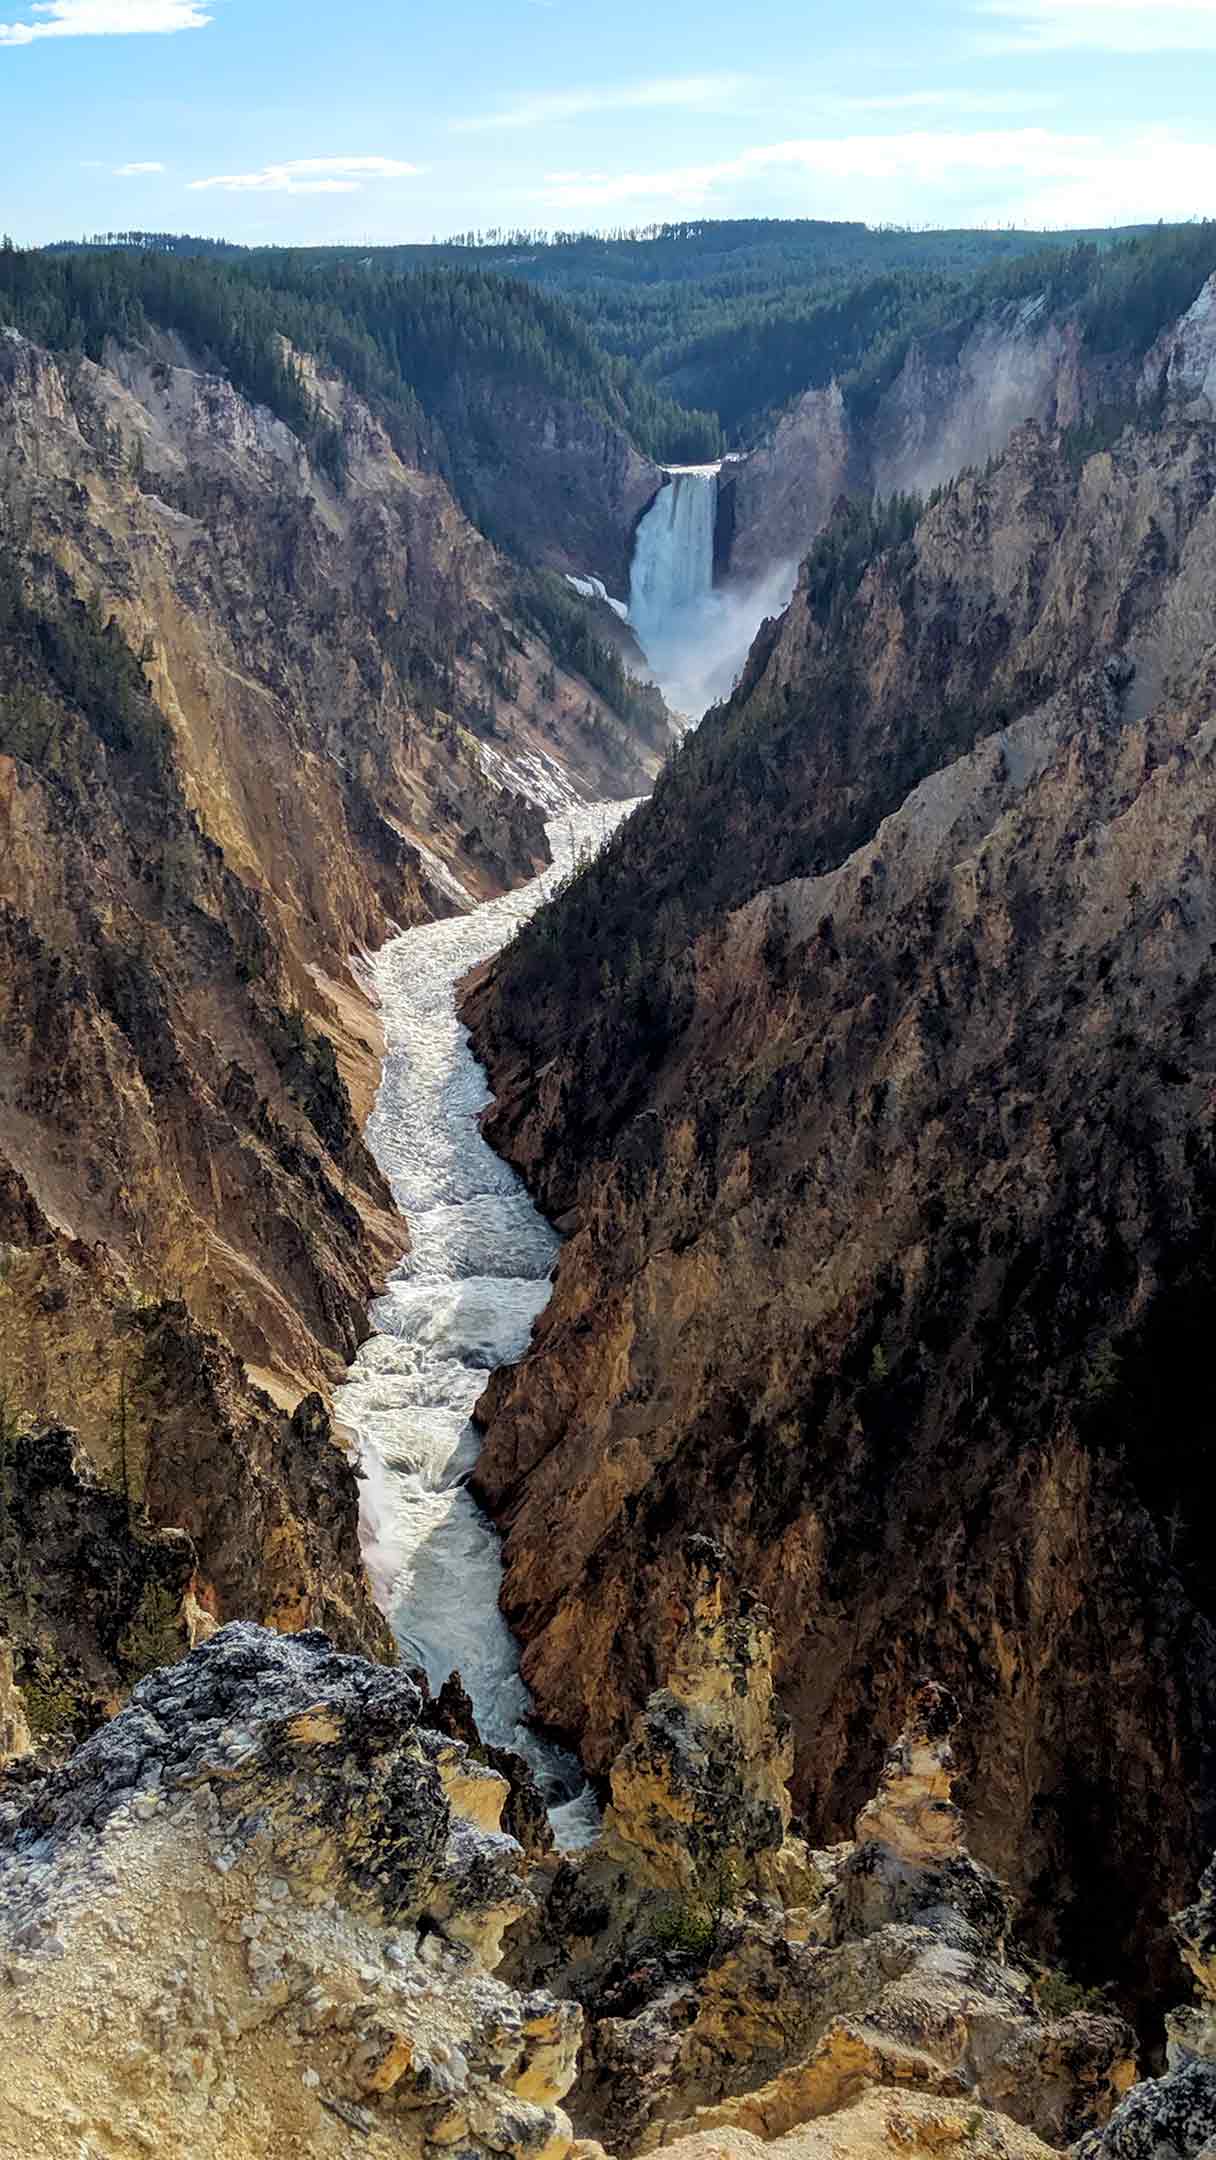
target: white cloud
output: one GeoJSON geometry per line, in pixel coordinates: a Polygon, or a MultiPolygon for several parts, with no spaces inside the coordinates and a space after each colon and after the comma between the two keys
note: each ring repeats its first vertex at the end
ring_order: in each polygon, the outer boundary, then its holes
{"type": "Polygon", "coordinates": [[[710,112],[729,110],[754,84],[752,77],[735,74],[712,74],[673,78],[659,78],[613,87],[592,86],[524,98],[509,106],[487,114],[452,121],[453,132],[472,133],[502,130],[523,130],[597,114],[623,111],[676,109],[710,112]]]}
{"type": "Polygon", "coordinates": [[[838,214],[851,199],[850,215],[905,217],[912,202],[918,219],[934,218],[944,208],[960,223],[1013,220],[1026,226],[1095,225],[1186,218],[1204,212],[1210,204],[1214,160],[1211,143],[1181,140],[1165,130],[1145,131],[1120,139],[1025,128],[978,131],[916,130],[895,134],[861,134],[794,140],[752,148],[728,160],[640,172],[563,171],[548,174],[542,200],[552,213],[628,211],[635,216],[678,216],[711,211],[740,184],[753,191],[765,176],[800,172],[816,184],[804,214],[838,214]]]}
{"type": "Polygon", "coordinates": [[[30,22],[0,23],[0,46],[18,46],[49,38],[171,33],[205,26],[211,21],[210,0],[37,0],[28,11],[36,19],[30,22]]]}
{"type": "Polygon", "coordinates": [[[129,177],[158,174],[164,174],[165,166],[160,161],[133,161],[114,169],[115,177],[129,177]]]}
{"type": "Polygon", "coordinates": [[[1124,54],[1216,49],[1216,0],[979,0],[978,13],[994,26],[984,41],[989,50],[1040,51],[1092,49],[1124,54]]]}
{"type": "Polygon", "coordinates": [[[270,164],[256,172],[211,176],[188,183],[193,191],[218,190],[235,193],[270,192],[294,195],[317,194],[346,194],[360,191],[366,180],[387,180],[417,176],[423,169],[408,162],[377,156],[302,159],[270,164]]]}

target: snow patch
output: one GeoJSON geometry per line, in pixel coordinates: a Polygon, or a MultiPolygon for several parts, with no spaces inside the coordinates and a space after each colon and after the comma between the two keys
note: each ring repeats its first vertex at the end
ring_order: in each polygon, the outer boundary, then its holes
{"type": "Polygon", "coordinates": [[[610,596],[602,580],[591,575],[577,576],[567,573],[566,582],[583,597],[597,600],[607,605],[625,622],[630,618],[627,603],[610,596]]]}

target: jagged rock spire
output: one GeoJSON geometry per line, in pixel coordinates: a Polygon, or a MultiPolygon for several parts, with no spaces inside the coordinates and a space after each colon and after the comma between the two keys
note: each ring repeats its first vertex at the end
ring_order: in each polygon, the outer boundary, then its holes
{"type": "Polygon", "coordinates": [[[872,1841],[884,1844],[906,1861],[933,1865],[964,1850],[963,1817],[951,1798],[955,1765],[950,1739],[960,1720],[959,1705],[945,1687],[928,1681],[919,1687],[909,1707],[906,1725],[887,1755],[877,1792],[858,1817],[854,1831],[859,1845],[872,1841]]]}
{"type": "Polygon", "coordinates": [[[740,1883],[755,1879],[784,1845],[790,1817],[788,1782],[794,1764],[790,1725],[773,1692],[773,1640],[767,1610],[747,1592],[732,1589],[724,1555],[711,1541],[694,1536],[684,1544],[689,1578],[687,1618],[665,1687],[652,1696],[611,1771],[612,1800],[605,1820],[605,1841],[662,1886],[678,1889],[704,1883],[707,1872],[729,1870],[740,1883]]]}

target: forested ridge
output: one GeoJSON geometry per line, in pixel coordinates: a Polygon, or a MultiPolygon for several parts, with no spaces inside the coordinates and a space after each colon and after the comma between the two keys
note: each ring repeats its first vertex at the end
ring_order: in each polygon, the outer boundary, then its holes
{"type": "Polygon", "coordinates": [[[445,461],[439,409],[453,378],[464,376],[477,384],[516,385],[582,403],[625,430],[645,453],[671,462],[714,456],[721,440],[716,417],[684,411],[643,380],[631,362],[604,354],[584,324],[558,301],[524,283],[448,266],[413,274],[336,263],[327,269],[322,295],[314,265],[294,251],[239,259],[187,253],[158,242],[151,247],[40,251],[0,248],[0,320],[55,350],[100,359],[107,338],[138,342],[155,329],[176,334],[198,359],[226,374],[243,393],[266,404],[332,464],[341,455],[328,424],[317,416],[297,366],[283,353],[281,340],[335,368],[377,408],[399,448],[445,461]]]}
{"type": "MultiPolygon", "coordinates": [[[[694,221],[611,235],[475,232],[428,246],[235,250],[225,243],[165,234],[110,234],[55,260],[159,255],[183,274],[181,290],[202,299],[209,256],[251,293],[275,295],[275,309],[302,313],[299,340],[362,372],[359,387],[407,391],[433,411],[453,369],[492,370],[499,380],[536,382],[587,401],[625,425],[640,448],[664,462],[695,462],[752,440],[768,418],[804,391],[839,379],[850,408],[864,414],[899,369],[913,339],[934,340],[945,358],[985,310],[1044,297],[1052,309],[1074,309],[1096,350],[1146,346],[1216,268],[1216,222],[1138,229],[1125,233],[919,232],[813,220],[694,221]]],[[[148,313],[166,305],[163,283],[145,269],[148,313]]]]}

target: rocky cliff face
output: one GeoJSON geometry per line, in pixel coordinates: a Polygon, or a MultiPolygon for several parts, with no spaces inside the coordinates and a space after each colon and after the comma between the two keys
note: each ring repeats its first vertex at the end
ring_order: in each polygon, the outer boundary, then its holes
{"type": "Polygon", "coordinates": [[[636,525],[663,485],[661,469],[637,450],[622,431],[581,403],[455,376],[439,408],[461,492],[479,526],[528,559],[577,575],[600,577],[611,593],[627,593],[636,525]]]}
{"type": "Polygon", "coordinates": [[[1180,325],[1171,326],[1140,367],[1127,353],[1094,350],[1074,314],[1052,312],[1045,295],[991,309],[962,334],[946,332],[913,343],[892,382],[864,405],[849,410],[837,385],[808,391],[778,419],[765,441],[727,469],[725,513],[731,532],[729,572],[745,583],[764,574],[774,562],[801,560],[842,492],[929,493],[969,466],[980,467],[1003,451],[1016,427],[1031,420],[1048,429],[1071,427],[1099,409],[1154,401],[1164,388],[1171,396],[1212,394],[1216,379],[1216,282],[1209,281],[1180,325]]]}
{"type": "Polygon", "coordinates": [[[557,2158],[571,2142],[556,2104],[571,2083],[580,2022],[575,2006],[511,1992],[492,1979],[504,1927],[530,1905],[519,1848],[497,1830],[507,1786],[455,1744],[418,1725],[419,1693],[405,1678],[333,1653],[324,1637],[307,1633],[286,1641],[239,1625],[140,1686],[129,1706],[52,1781],[19,1794],[10,1809],[4,1877],[7,2077],[0,2107],[0,2150],[74,2159],[85,2148],[179,2156],[206,2145],[222,2155],[348,2153],[352,2129],[370,2153],[466,2150],[557,2158]]]}
{"type": "Polygon", "coordinates": [[[1039,430],[1022,431],[996,469],[951,487],[909,537],[843,518],[809,559],[789,615],[760,641],[733,705],[710,718],[598,866],[500,962],[467,1008],[499,1096],[488,1128],[572,1232],[529,1358],[490,1386],[478,1486],[507,1532],[505,1601],[541,1711],[605,1771],[671,1653],[691,1590],[676,1525],[713,1535],[771,1609],[779,1695],[794,1724],[794,1802],[818,1840],[852,1821],[919,1668],[928,1663],[965,1705],[964,1767],[974,1850],[1012,1879],[1046,1951],[1094,1978],[1132,1973],[1159,1999],[1174,1968],[1164,1926],[1213,1842],[1216,1627],[1206,1549],[1212,1457],[1196,1439],[1212,1281],[1211,952],[1216,933],[1205,866],[1212,839],[1216,433],[1193,415],[1078,464],[1039,430]]]}
{"type": "MultiPolygon", "coordinates": [[[[304,373],[340,444],[340,485],[315,468],[291,430],[164,340],[69,364],[6,331],[0,341],[0,1392],[6,1432],[73,1426],[98,1480],[154,1529],[178,1528],[193,1542],[198,1610],[297,1627],[323,1621],[347,1647],[387,1647],[358,1562],[355,1481],[329,1430],[323,1399],[360,1340],[369,1295],[407,1236],[358,1134],[378,1077],[379,1025],[350,960],[393,928],[515,883],[548,860],[541,806],[525,793],[530,772],[579,794],[631,793],[646,786],[657,755],[512,612],[516,577],[462,513],[438,472],[410,459],[342,380],[304,373]]],[[[86,1606],[42,1611],[37,1570],[26,1602],[6,1594],[4,1619],[29,1649],[17,1677],[94,1704],[101,1684],[86,1606]]],[[[119,1660],[107,1691],[131,1677],[119,1660]]]]}

